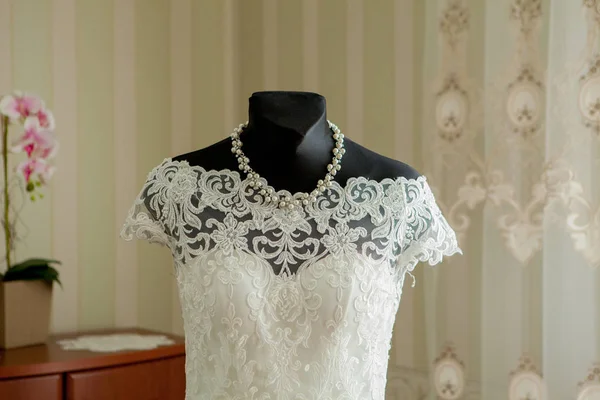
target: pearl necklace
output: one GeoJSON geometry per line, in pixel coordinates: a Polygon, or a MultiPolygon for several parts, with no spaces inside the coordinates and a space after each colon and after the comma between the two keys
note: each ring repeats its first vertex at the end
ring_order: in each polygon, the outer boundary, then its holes
{"type": "Polygon", "coordinates": [[[249,164],[250,160],[245,155],[242,150],[242,143],[240,139],[240,133],[247,127],[248,122],[239,125],[230,136],[232,141],[232,146],[231,151],[237,158],[240,170],[247,173],[249,181],[249,186],[258,191],[260,195],[264,196],[265,203],[272,203],[281,208],[291,210],[298,206],[303,205],[305,206],[316,201],[318,195],[324,192],[327,187],[331,187],[334,177],[341,168],[341,160],[345,152],[343,144],[344,140],[344,136],[336,125],[327,120],[329,127],[333,133],[333,137],[336,142],[335,146],[332,150],[333,155],[331,163],[326,166],[328,171],[323,180],[318,181],[316,189],[310,193],[298,193],[298,198],[284,197],[279,197],[277,193],[267,184],[260,181],[260,175],[254,172],[249,164]]]}

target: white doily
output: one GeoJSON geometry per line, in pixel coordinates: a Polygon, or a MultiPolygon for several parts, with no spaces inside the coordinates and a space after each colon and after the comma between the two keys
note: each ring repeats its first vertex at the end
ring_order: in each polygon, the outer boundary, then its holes
{"type": "Polygon", "coordinates": [[[163,335],[118,334],[109,334],[107,335],[91,335],[81,336],[74,339],[56,341],[64,350],[86,350],[96,352],[112,352],[126,350],[146,350],[155,348],[162,345],[169,345],[175,342],[163,335]]]}

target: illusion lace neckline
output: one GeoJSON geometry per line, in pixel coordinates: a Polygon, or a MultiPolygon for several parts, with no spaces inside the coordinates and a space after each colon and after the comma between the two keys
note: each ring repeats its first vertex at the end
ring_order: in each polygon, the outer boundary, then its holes
{"type": "MultiPolygon", "coordinates": [[[[384,178],[379,180],[365,177],[349,177],[344,185],[334,180],[331,187],[347,193],[358,184],[364,184],[368,186],[375,187],[381,190],[387,185],[401,185],[409,183],[427,183],[427,176],[421,175],[416,178],[409,178],[402,176],[384,178]]],[[[246,183],[250,180],[246,174],[243,178],[239,171],[228,168],[216,169],[207,169],[199,165],[192,165],[186,160],[179,161],[175,160],[171,157],[163,158],[161,166],[166,166],[173,165],[178,169],[182,166],[189,168],[194,171],[204,174],[217,174],[230,176],[234,176],[241,183],[246,183]]],[[[270,186],[278,196],[288,196],[294,198],[301,196],[303,192],[297,192],[293,193],[285,189],[278,189],[270,186]]]]}

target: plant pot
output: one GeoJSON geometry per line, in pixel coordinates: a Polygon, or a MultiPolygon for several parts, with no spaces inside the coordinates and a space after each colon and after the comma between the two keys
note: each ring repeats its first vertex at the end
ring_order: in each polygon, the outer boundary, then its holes
{"type": "Polygon", "coordinates": [[[6,349],[45,343],[49,335],[52,298],[52,284],[45,281],[37,280],[35,281],[18,281],[0,282],[0,348],[6,349]]]}

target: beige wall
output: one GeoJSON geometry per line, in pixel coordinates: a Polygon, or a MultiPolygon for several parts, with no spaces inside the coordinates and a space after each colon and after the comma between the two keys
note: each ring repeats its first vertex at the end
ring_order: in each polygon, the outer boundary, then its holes
{"type": "Polygon", "coordinates": [[[378,152],[419,165],[411,131],[417,129],[413,104],[420,104],[412,86],[419,78],[419,69],[414,66],[420,38],[412,27],[421,20],[423,11],[410,0],[365,2],[358,0],[299,1],[255,0],[0,0],[0,94],[15,88],[39,93],[55,112],[61,149],[57,162],[59,168],[47,198],[37,205],[28,204],[23,214],[30,235],[18,249],[17,257],[50,256],[64,261],[61,270],[64,289],[57,289],[54,300],[53,331],[62,331],[102,327],[136,325],[171,331],[182,331],[167,251],[144,244],[122,243],[117,237],[122,219],[150,169],[162,159],[211,144],[221,138],[246,117],[247,97],[255,90],[312,90],[327,96],[330,117],[349,136],[378,152]]]}

